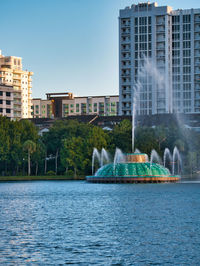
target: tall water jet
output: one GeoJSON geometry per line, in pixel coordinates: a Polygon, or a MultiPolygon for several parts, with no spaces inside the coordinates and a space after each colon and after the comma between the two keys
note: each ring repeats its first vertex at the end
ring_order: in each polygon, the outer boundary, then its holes
{"type": "MultiPolygon", "coordinates": [[[[134,152],[135,132],[135,125],[136,111],[138,110],[140,114],[140,108],[138,108],[137,107],[137,103],[138,101],[142,101],[142,99],[139,100],[140,95],[140,91],[142,91],[144,85],[145,87],[148,79],[148,81],[151,80],[151,84],[148,84],[157,88],[157,93],[160,95],[164,93],[165,94],[169,85],[166,83],[165,74],[158,70],[158,69],[154,62],[144,54],[139,58],[138,65],[138,70],[137,77],[134,84],[132,94],[132,152],[134,152]]],[[[141,96],[142,98],[142,93],[141,96]]]]}
{"type": "Polygon", "coordinates": [[[150,160],[151,166],[153,162],[155,162],[160,163],[161,161],[161,159],[156,150],[153,149],[151,152],[150,160]]]}
{"type": "Polygon", "coordinates": [[[139,91],[141,87],[141,85],[139,81],[137,81],[137,82],[133,88],[132,106],[132,152],[134,152],[134,148],[135,136],[135,122],[136,112],[137,102],[139,94],[139,91]]]}
{"type": "Polygon", "coordinates": [[[104,162],[109,163],[110,161],[108,153],[104,148],[102,148],[101,153],[101,158],[100,162],[101,168],[104,164],[104,162]]]}
{"type": "MultiPolygon", "coordinates": [[[[167,157],[169,161],[169,164],[171,165],[173,158],[172,160],[172,156],[170,150],[167,148],[165,148],[163,158],[164,167],[166,167],[167,157]]],[[[168,169],[170,168],[168,167],[167,167],[168,169]]]]}
{"type": "Polygon", "coordinates": [[[99,153],[97,149],[95,148],[93,149],[92,160],[92,176],[94,173],[94,168],[95,158],[98,160],[99,166],[101,162],[101,158],[99,153]]]}
{"type": "Polygon", "coordinates": [[[178,149],[175,145],[173,152],[173,157],[172,161],[173,161],[172,173],[174,176],[175,172],[175,167],[177,163],[177,171],[179,175],[181,168],[182,161],[181,163],[181,157],[178,149]]]}

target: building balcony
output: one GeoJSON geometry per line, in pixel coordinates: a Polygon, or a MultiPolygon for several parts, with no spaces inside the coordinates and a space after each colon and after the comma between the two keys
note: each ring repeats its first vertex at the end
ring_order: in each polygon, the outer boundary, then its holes
{"type": "Polygon", "coordinates": [[[131,110],[131,106],[129,107],[122,107],[122,111],[130,111],[131,110]]]}
{"type": "Polygon", "coordinates": [[[18,112],[19,113],[14,112],[14,117],[17,118],[21,118],[21,111],[20,113],[18,112]]]}
{"type": "Polygon", "coordinates": [[[127,37],[125,36],[130,36],[130,32],[121,32],[121,36],[127,37]]]}
{"type": "Polygon", "coordinates": [[[194,90],[195,88],[195,91],[200,91],[200,84],[196,83],[195,86],[194,90]]]}
{"type": "Polygon", "coordinates": [[[121,48],[121,52],[130,52],[130,48],[121,48]]]}
{"type": "Polygon", "coordinates": [[[130,28],[130,23],[126,24],[121,24],[121,28],[130,28]]]}
{"type": "Polygon", "coordinates": [[[194,27],[194,32],[199,32],[200,30],[200,26],[199,25],[194,27]]]}
{"type": "Polygon", "coordinates": [[[21,106],[22,105],[21,101],[15,101],[14,99],[13,104],[16,105],[20,105],[21,106]]]}
{"type": "Polygon", "coordinates": [[[13,108],[14,112],[16,112],[14,111],[21,112],[21,107],[17,106],[13,105],[15,106],[13,108]]]}
{"type": "Polygon", "coordinates": [[[199,67],[195,67],[194,73],[196,74],[200,74],[200,68],[199,67]]]}
{"type": "Polygon", "coordinates": [[[20,76],[16,75],[13,75],[13,81],[16,80],[21,80],[21,76],[19,75],[20,76]]]}
{"type": "Polygon", "coordinates": [[[129,44],[130,43],[130,39],[127,39],[123,40],[122,38],[121,43],[124,44],[129,44]]]}
{"type": "Polygon", "coordinates": [[[13,86],[21,86],[21,82],[14,80],[13,81],[13,86]]]}
{"type": "Polygon", "coordinates": [[[131,74],[129,73],[123,73],[122,72],[121,77],[130,77],[131,74]]]}
{"type": "Polygon", "coordinates": [[[161,43],[165,43],[165,39],[157,39],[156,42],[157,44],[161,43]]]}
{"type": "Polygon", "coordinates": [[[158,26],[165,26],[165,21],[157,21],[156,24],[158,26]]]}
{"type": "Polygon", "coordinates": [[[156,48],[157,52],[158,50],[162,51],[160,50],[165,50],[165,46],[157,46],[156,48]]]}
{"type": "Polygon", "coordinates": [[[21,94],[14,94],[13,98],[16,99],[21,99],[21,94]]]}

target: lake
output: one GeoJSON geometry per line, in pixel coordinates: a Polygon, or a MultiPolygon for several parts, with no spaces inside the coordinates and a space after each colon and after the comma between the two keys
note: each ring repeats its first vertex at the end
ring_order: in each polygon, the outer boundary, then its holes
{"type": "Polygon", "coordinates": [[[57,265],[61,264],[88,265],[200,265],[200,182],[189,182],[174,184],[94,184],[83,181],[37,181],[33,182],[0,182],[0,265],[57,265]]]}

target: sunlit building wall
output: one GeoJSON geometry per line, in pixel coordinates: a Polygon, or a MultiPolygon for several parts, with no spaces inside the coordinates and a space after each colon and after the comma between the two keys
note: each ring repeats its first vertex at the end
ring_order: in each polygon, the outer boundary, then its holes
{"type": "Polygon", "coordinates": [[[32,112],[31,108],[32,104],[32,98],[31,96],[32,92],[31,87],[32,89],[32,80],[31,76],[33,75],[33,72],[27,71],[22,69],[22,59],[21,57],[9,56],[4,56],[0,54],[0,84],[8,85],[13,87],[14,91],[13,98],[14,96],[13,105],[13,115],[15,119],[26,118],[30,118],[32,117],[31,112],[32,112]]]}

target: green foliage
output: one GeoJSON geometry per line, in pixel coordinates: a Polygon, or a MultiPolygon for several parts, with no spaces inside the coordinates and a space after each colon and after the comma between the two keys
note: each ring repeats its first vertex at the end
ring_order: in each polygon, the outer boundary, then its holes
{"type": "Polygon", "coordinates": [[[48,171],[46,175],[49,176],[55,176],[55,172],[51,170],[49,171],[48,171]]]}
{"type": "MultiPolygon", "coordinates": [[[[52,173],[62,175],[64,174],[70,177],[91,174],[91,159],[94,146],[100,151],[103,147],[113,155],[116,147],[120,148],[124,152],[131,152],[132,130],[132,123],[128,120],[124,120],[119,124],[114,127],[112,131],[108,132],[99,127],[88,124],[80,123],[75,120],[61,120],[55,122],[48,132],[44,133],[42,137],[38,136],[38,131],[34,124],[27,120],[15,121],[11,121],[5,117],[0,117],[0,175],[24,175],[32,173],[32,175],[40,175],[52,173]]],[[[135,131],[135,147],[149,155],[152,149],[155,149],[162,157],[165,147],[169,148],[172,153],[174,146],[177,146],[183,159],[184,172],[192,174],[200,170],[200,134],[185,128],[181,128],[174,124],[169,124],[168,127],[159,126],[154,128],[148,127],[137,127],[135,131]]]]}
{"type": "Polygon", "coordinates": [[[131,152],[132,148],[132,125],[130,121],[128,120],[124,120],[118,125],[116,125],[110,135],[111,139],[112,147],[114,150],[116,146],[117,147],[127,153],[131,152]]]}

